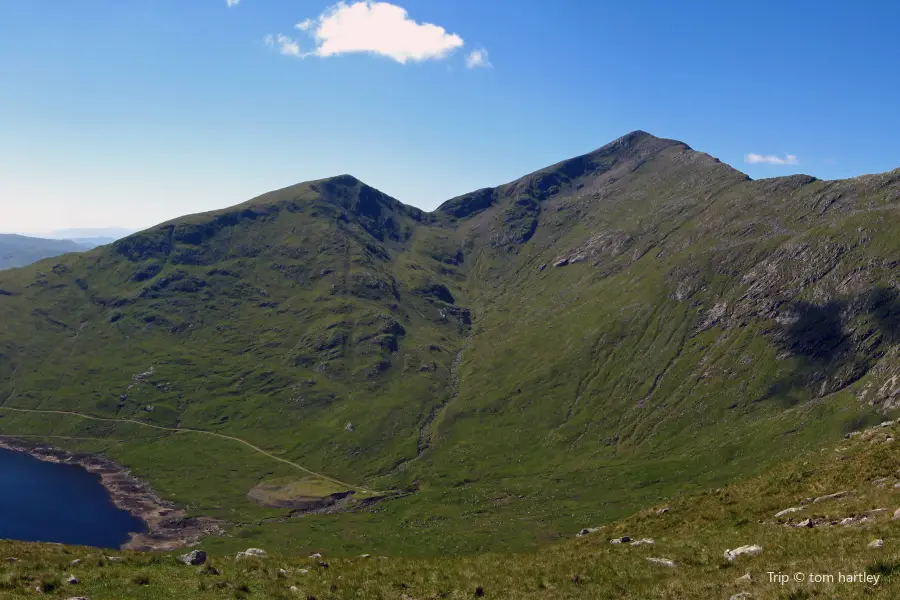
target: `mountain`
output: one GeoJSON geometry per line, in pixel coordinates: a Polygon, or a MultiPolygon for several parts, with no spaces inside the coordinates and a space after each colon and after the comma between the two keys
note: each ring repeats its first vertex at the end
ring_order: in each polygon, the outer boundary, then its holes
{"type": "Polygon", "coordinates": [[[679,494],[713,488],[828,444],[897,410],[900,341],[895,232],[900,223],[900,170],[842,181],[823,181],[803,175],[757,181],[682,143],[635,131],[597,150],[504,184],[451,199],[430,214],[408,206],[347,175],[292,186],[224,210],[176,219],[80,255],[0,275],[0,434],[53,436],[70,449],[104,452],[191,513],[220,519],[233,536],[206,540],[212,550],[258,543],[273,548],[314,548],[444,555],[484,550],[515,551],[566,535],[586,524],[610,521],[679,494]],[[336,504],[310,509],[310,497],[336,504]],[[355,490],[350,504],[336,497],[355,490]]]}
{"type": "Polygon", "coordinates": [[[0,234],[0,269],[6,269],[25,266],[46,258],[52,257],[67,253],[85,251],[84,247],[70,240],[62,240],[44,239],[11,234],[0,234]]]}

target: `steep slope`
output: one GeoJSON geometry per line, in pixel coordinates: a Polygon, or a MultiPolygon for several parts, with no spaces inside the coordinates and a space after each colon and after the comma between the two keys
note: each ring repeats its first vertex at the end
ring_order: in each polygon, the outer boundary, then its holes
{"type": "Polygon", "coordinates": [[[348,176],[297,185],[225,210],[177,219],[87,253],[0,275],[0,434],[56,435],[59,445],[108,453],[194,512],[227,519],[242,537],[288,546],[298,538],[351,549],[375,547],[410,553],[444,553],[486,549],[521,549],[525,543],[554,538],[586,521],[601,522],[689,488],[706,488],[830,441],[894,408],[897,355],[894,231],[899,224],[900,172],[829,183],[803,176],[757,181],[682,143],[636,131],[592,153],[560,163],[505,185],[452,199],[430,214],[411,208],[348,176]],[[285,510],[259,507],[256,485],[293,487],[301,474],[271,456],[379,492],[403,492],[403,497],[346,513],[284,520],[285,510]],[[76,415],[8,410],[67,411],[119,421],[92,421],[76,415]],[[174,434],[171,430],[217,432],[227,439],[174,434]]]}
{"type": "Polygon", "coordinates": [[[18,235],[6,234],[0,234],[0,269],[6,269],[26,266],[46,258],[58,256],[65,253],[80,252],[85,251],[84,247],[70,240],[59,240],[36,238],[18,235]]]}

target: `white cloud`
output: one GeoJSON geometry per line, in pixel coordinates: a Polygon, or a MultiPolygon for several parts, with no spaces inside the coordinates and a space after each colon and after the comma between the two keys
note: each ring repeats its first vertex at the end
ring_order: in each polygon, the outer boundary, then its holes
{"type": "Polygon", "coordinates": [[[478,48],[469,53],[466,59],[466,66],[470,69],[482,67],[483,68],[490,68],[493,66],[489,60],[488,51],[483,48],[478,48]]]}
{"type": "Polygon", "coordinates": [[[236,6],[240,3],[240,0],[225,0],[226,4],[229,8],[236,6]]]}
{"type": "Polygon", "coordinates": [[[299,43],[295,40],[283,34],[273,35],[269,34],[263,39],[266,46],[274,48],[277,47],[280,53],[287,56],[299,57],[303,56],[299,43]]]}
{"type": "Polygon", "coordinates": [[[301,57],[308,56],[328,57],[351,53],[369,53],[385,56],[402,63],[444,59],[465,43],[459,35],[449,33],[442,27],[428,23],[419,23],[409,18],[407,11],[401,7],[389,3],[364,0],[352,3],[340,2],[328,9],[316,19],[308,19],[297,24],[294,28],[308,33],[315,42],[315,48],[306,54],[284,53],[284,46],[279,43],[283,53],[301,57]]]}
{"type": "Polygon", "coordinates": [[[753,153],[749,153],[745,155],[745,163],[752,164],[792,165],[798,164],[798,160],[796,156],[791,154],[786,154],[783,158],[775,155],[764,155],[753,153]]]}

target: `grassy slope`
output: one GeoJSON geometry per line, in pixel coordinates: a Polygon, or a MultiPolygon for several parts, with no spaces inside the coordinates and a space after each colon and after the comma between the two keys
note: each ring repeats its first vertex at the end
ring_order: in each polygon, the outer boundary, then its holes
{"type": "Polygon", "coordinates": [[[900,500],[900,456],[895,449],[900,426],[876,427],[832,447],[798,456],[755,478],[695,495],[682,495],[665,503],[668,513],[657,514],[662,504],[615,522],[590,535],[547,546],[536,552],[433,559],[395,557],[333,558],[326,547],[314,548],[326,554],[327,569],[298,551],[243,561],[214,550],[207,567],[187,567],[176,562],[174,554],[109,553],[91,549],[8,542],[0,544],[0,554],[20,559],[16,562],[0,564],[0,598],[32,597],[37,586],[47,589],[49,597],[65,598],[77,593],[95,600],[209,598],[472,598],[480,587],[485,598],[583,598],[620,600],[728,598],[745,591],[754,599],[861,598],[895,598],[900,585],[900,521],[890,519],[900,500]],[[787,526],[808,518],[828,522],[869,513],[866,521],[847,526],[821,524],[813,528],[787,526]],[[777,582],[770,579],[769,571],[793,578],[795,573],[834,576],[835,582],[777,582]],[[728,562],[723,555],[725,550],[748,544],[761,545],[761,554],[728,562]],[[880,577],[877,584],[840,584],[838,575],[863,572],[880,577]],[[609,539],[625,535],[655,540],[652,546],[611,545],[609,539]],[[840,491],[850,491],[844,498],[803,505],[804,500],[840,491]],[[773,514],[793,506],[805,506],[800,512],[778,519],[773,514]],[[649,563],[648,556],[675,561],[675,569],[649,563]],[[72,587],[63,582],[73,572],[82,582],[72,587]],[[867,548],[874,539],[884,539],[883,549],[867,548]],[[736,580],[749,572],[752,581],[741,583],[736,580]],[[109,555],[121,557],[118,562],[107,559],[109,555]]]}
{"type": "Polygon", "coordinates": [[[259,482],[293,476],[290,470],[235,443],[156,432],[152,441],[132,440],[135,427],[0,412],[0,433],[97,437],[89,446],[102,449],[194,512],[229,519],[232,537],[210,541],[211,547],[228,551],[250,542],[288,551],[327,547],[333,551],[441,555],[491,550],[513,551],[558,538],[585,523],[609,521],[688,489],[706,489],[833,440],[891,406],[896,353],[894,292],[898,173],[838,183],[799,177],[755,182],[682,144],[637,135],[501,187],[456,199],[427,216],[345,177],[287,188],[225,211],[177,220],[82,256],[66,257],[0,276],[0,341],[0,401],[9,406],[68,410],[231,434],[317,471],[377,489],[411,489],[417,493],[363,512],[262,523],[280,512],[253,504],[245,495],[259,482]],[[455,303],[441,301],[434,284],[445,285],[455,303]],[[473,310],[471,333],[461,306],[473,310]],[[585,258],[557,269],[556,260],[585,258]]]}

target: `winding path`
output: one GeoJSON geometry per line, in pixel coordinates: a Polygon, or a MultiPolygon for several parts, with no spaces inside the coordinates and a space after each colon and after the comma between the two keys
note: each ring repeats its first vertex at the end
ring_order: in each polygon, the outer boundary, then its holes
{"type": "Polygon", "coordinates": [[[121,419],[103,418],[76,412],[66,411],[25,409],[0,406],[0,410],[22,413],[67,415],[94,421],[120,423],[129,423],[178,434],[195,433],[215,437],[240,443],[265,456],[288,465],[317,478],[322,479],[349,489],[355,489],[367,494],[375,494],[376,492],[358,485],[353,485],[313,471],[296,463],[274,455],[242,439],[227,435],[203,430],[187,428],[168,428],[132,419],[121,419]]]}

